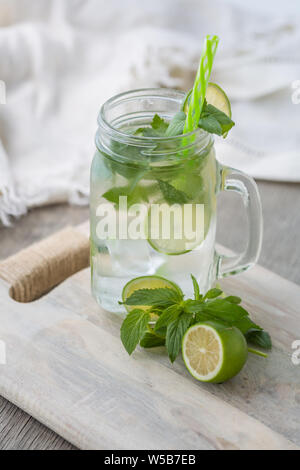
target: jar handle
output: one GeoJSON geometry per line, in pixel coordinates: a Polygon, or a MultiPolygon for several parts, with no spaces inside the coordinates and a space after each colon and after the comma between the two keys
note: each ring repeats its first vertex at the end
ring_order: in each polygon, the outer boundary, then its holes
{"type": "Polygon", "coordinates": [[[222,190],[227,191],[232,191],[239,194],[241,197],[247,214],[249,230],[247,244],[245,251],[239,254],[231,256],[220,254],[217,255],[217,278],[219,279],[245,271],[254,265],[257,261],[261,250],[263,226],[261,202],[257,186],[253,178],[238,170],[229,167],[221,166],[222,182],[222,190]]]}

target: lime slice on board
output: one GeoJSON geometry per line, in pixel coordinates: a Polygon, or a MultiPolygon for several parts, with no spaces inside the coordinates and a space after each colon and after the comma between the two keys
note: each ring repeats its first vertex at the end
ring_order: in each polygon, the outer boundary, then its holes
{"type": "Polygon", "coordinates": [[[216,322],[211,322],[207,321],[195,325],[189,328],[185,334],[182,341],[182,351],[183,359],[187,368],[193,377],[199,381],[213,383],[221,383],[230,379],[239,373],[246,362],[248,353],[246,340],[240,330],[234,327],[227,327],[216,322]]]}
{"type": "MultiPolygon", "coordinates": [[[[179,286],[171,281],[159,276],[154,275],[152,276],[144,276],[133,279],[128,282],[123,289],[122,294],[122,299],[124,303],[127,298],[131,296],[134,291],[142,289],[147,289],[166,288],[173,289],[181,295],[183,294],[179,286]]],[[[138,308],[144,310],[148,310],[150,306],[128,306],[124,305],[129,313],[133,309],[138,308]]]]}
{"type": "MultiPolygon", "coordinates": [[[[226,94],[222,88],[218,85],[214,83],[209,83],[207,88],[206,95],[206,99],[208,103],[214,106],[231,118],[231,107],[230,102],[226,94]]],[[[182,109],[187,114],[189,103],[189,99],[193,90],[190,90],[185,99],[182,109]]]]}
{"type": "Polygon", "coordinates": [[[147,240],[154,250],[167,255],[178,255],[188,253],[201,245],[205,238],[208,228],[205,222],[206,215],[202,204],[192,203],[188,205],[173,205],[171,216],[167,218],[165,215],[158,217],[154,210],[150,207],[146,221],[146,228],[147,240]]]}

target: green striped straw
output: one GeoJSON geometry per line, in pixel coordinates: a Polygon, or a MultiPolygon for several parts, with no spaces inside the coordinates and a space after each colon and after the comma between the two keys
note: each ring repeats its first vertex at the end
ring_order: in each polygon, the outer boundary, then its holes
{"type": "Polygon", "coordinates": [[[199,66],[195,80],[189,104],[187,116],[184,129],[184,133],[192,132],[193,130],[197,129],[206,94],[207,86],[210,78],[214,57],[215,56],[219,40],[218,36],[213,36],[207,35],[205,39],[199,66]]]}

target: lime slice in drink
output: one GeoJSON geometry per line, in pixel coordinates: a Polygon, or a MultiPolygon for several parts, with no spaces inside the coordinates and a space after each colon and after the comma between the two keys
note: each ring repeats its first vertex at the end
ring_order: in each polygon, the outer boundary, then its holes
{"type": "Polygon", "coordinates": [[[178,255],[187,253],[201,245],[206,235],[204,205],[194,203],[181,205],[177,204],[170,206],[165,203],[160,204],[154,204],[150,207],[146,221],[146,232],[148,241],[152,248],[161,253],[168,255],[178,255]]]}
{"type": "MultiPolygon", "coordinates": [[[[231,118],[231,107],[230,102],[226,94],[222,88],[218,85],[214,83],[209,83],[207,88],[206,95],[206,99],[208,103],[214,106],[231,118]]],[[[182,109],[187,114],[189,103],[189,101],[192,91],[191,89],[187,95],[183,104],[182,109]]]]}
{"type": "MultiPolygon", "coordinates": [[[[181,295],[183,295],[181,289],[174,283],[164,278],[159,276],[154,275],[152,276],[144,276],[133,279],[128,282],[123,289],[122,294],[122,299],[124,303],[127,298],[131,296],[135,290],[146,289],[166,288],[173,289],[181,295]]],[[[149,310],[149,306],[125,306],[128,312],[132,310],[137,308],[145,310],[149,310]]]]}
{"type": "Polygon", "coordinates": [[[221,383],[230,379],[239,373],[246,362],[248,353],[246,340],[240,330],[234,327],[227,327],[216,322],[207,321],[199,323],[189,328],[183,337],[182,346],[182,353],[185,364],[187,368],[193,377],[200,381],[212,383],[221,383]]]}

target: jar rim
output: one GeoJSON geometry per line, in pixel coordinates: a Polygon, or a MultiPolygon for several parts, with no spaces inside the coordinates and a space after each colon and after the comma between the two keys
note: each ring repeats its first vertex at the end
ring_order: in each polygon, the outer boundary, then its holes
{"type": "Polygon", "coordinates": [[[98,118],[98,123],[99,127],[116,140],[120,142],[126,142],[130,144],[148,147],[152,142],[163,143],[181,141],[184,139],[190,138],[199,145],[203,141],[203,148],[207,147],[213,139],[211,134],[199,128],[190,132],[173,136],[151,136],[131,135],[119,129],[109,122],[106,116],[107,112],[115,107],[119,104],[135,100],[139,98],[160,98],[168,100],[177,101],[184,99],[185,93],[182,91],[166,88],[143,88],[139,89],[129,90],[115,95],[110,98],[101,106],[98,118]]]}

